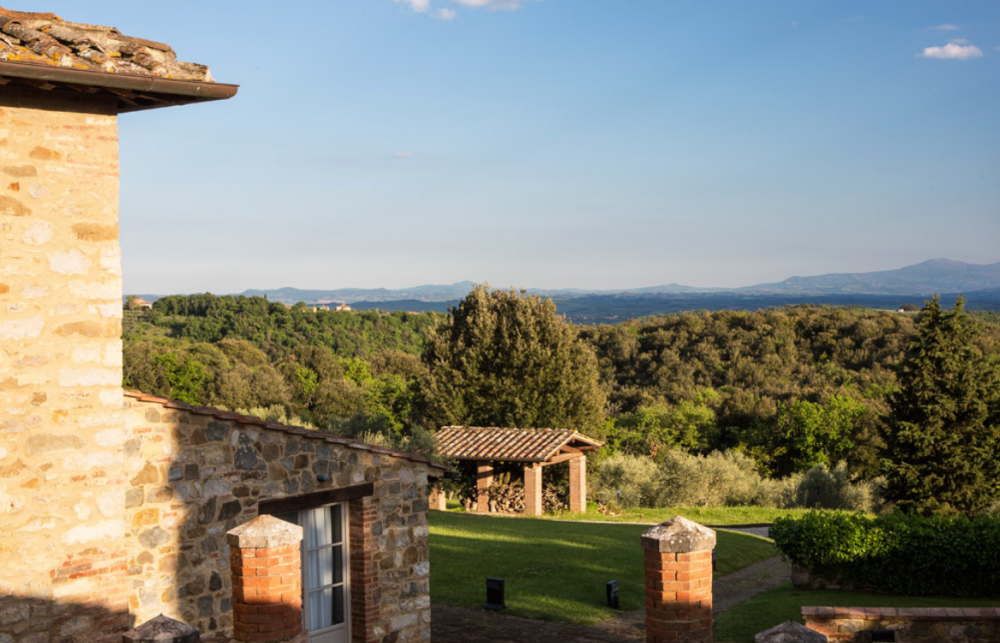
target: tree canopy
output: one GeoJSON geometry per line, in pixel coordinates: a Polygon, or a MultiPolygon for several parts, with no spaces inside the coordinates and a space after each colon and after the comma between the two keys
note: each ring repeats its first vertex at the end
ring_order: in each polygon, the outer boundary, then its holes
{"type": "Polygon", "coordinates": [[[481,284],[475,288],[434,332],[424,352],[423,359],[429,370],[428,415],[438,425],[453,424],[485,426],[573,428],[588,431],[600,425],[603,419],[605,396],[600,386],[597,361],[592,348],[578,338],[578,331],[557,314],[553,301],[511,290],[494,290],[481,284]]]}
{"type": "Polygon", "coordinates": [[[888,484],[886,496],[901,508],[926,513],[945,512],[980,513],[1000,496],[1000,371],[995,357],[985,355],[977,341],[977,330],[963,309],[964,300],[959,298],[953,310],[944,312],[936,296],[921,313],[917,335],[911,344],[901,371],[899,392],[893,397],[885,455],[888,484]]]}

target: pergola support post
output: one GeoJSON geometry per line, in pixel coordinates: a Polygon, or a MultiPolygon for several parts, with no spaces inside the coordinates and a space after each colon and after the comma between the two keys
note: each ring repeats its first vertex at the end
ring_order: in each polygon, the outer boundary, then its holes
{"type": "Polygon", "coordinates": [[[490,512],[488,489],[493,483],[493,474],[494,470],[491,462],[479,461],[477,464],[477,489],[478,493],[477,500],[479,512],[490,512]]]}
{"type": "Polygon", "coordinates": [[[525,504],[524,514],[531,516],[540,516],[543,514],[542,491],[542,473],[543,469],[540,463],[533,463],[524,467],[524,482],[525,504]]]}
{"type": "Polygon", "coordinates": [[[586,503],[586,457],[582,456],[569,460],[569,511],[576,513],[585,513],[587,508],[586,503]]]}

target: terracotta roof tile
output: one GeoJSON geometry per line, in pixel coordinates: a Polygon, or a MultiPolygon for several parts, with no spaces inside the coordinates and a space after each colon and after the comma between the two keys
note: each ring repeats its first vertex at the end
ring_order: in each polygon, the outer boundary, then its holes
{"type": "Polygon", "coordinates": [[[522,429],[512,428],[448,426],[439,430],[436,435],[441,455],[461,460],[502,461],[511,462],[544,462],[557,454],[565,447],[583,451],[602,447],[602,443],[570,429],[522,429]]]}
{"type": "Polygon", "coordinates": [[[19,12],[0,7],[0,61],[40,64],[66,68],[204,82],[213,82],[208,66],[178,61],[171,47],[163,43],[123,35],[116,28],[64,21],[53,13],[19,12]]]}
{"type": "Polygon", "coordinates": [[[446,470],[445,466],[426,457],[418,454],[380,447],[355,440],[320,431],[266,421],[257,417],[244,415],[211,407],[199,406],[127,389],[123,391],[125,396],[144,402],[159,404],[166,408],[186,411],[198,415],[207,415],[217,418],[262,427],[268,430],[273,430],[319,440],[329,443],[338,444],[349,448],[426,464],[433,468],[446,470]]]}

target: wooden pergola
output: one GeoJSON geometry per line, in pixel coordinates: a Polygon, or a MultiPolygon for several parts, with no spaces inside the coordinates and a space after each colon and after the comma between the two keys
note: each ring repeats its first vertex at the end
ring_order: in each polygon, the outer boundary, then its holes
{"type": "Polygon", "coordinates": [[[524,463],[525,515],[539,515],[543,514],[542,497],[542,471],[544,467],[569,461],[570,481],[570,511],[582,513],[586,511],[586,463],[585,452],[601,448],[604,444],[571,429],[527,429],[482,427],[447,426],[436,433],[440,455],[458,460],[475,461],[477,465],[478,506],[480,511],[490,511],[487,490],[493,483],[494,462],[524,463]]]}

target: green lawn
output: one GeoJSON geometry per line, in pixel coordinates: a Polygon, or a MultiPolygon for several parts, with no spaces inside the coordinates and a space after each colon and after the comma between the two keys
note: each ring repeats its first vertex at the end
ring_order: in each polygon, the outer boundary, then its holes
{"type": "MultiPolygon", "coordinates": [[[[594,503],[589,503],[588,512],[584,514],[577,514],[566,512],[555,514],[546,514],[543,518],[553,520],[580,520],[610,522],[631,522],[660,523],[679,515],[701,524],[720,525],[741,525],[773,522],[776,518],[790,516],[799,517],[810,511],[805,509],[779,509],[759,507],[691,507],[637,508],[622,511],[619,516],[608,516],[598,512],[594,503]]],[[[450,500],[447,507],[451,511],[463,512],[458,500],[450,500]]]]}
{"type": "MultiPolygon", "coordinates": [[[[465,515],[461,513],[430,511],[431,597],[433,602],[476,608],[485,604],[485,577],[505,578],[508,612],[515,615],[550,620],[561,620],[587,625],[599,622],[617,613],[605,606],[605,583],[611,579],[619,581],[622,610],[640,609],[644,603],[643,555],[639,535],[647,528],[640,525],[592,524],[532,519],[514,519],[465,515]]],[[[717,535],[718,577],[776,555],[774,545],[768,540],[740,533],[718,530],[717,535]]]]}
{"type": "Polygon", "coordinates": [[[915,597],[857,592],[823,591],[816,590],[802,591],[795,590],[788,582],[729,609],[717,618],[714,625],[714,637],[716,641],[728,643],[752,643],[756,634],[790,619],[802,622],[801,613],[802,606],[887,607],[1000,607],[1000,599],[978,599],[947,597],[915,597]]]}
{"type": "Polygon", "coordinates": [[[690,507],[638,508],[627,510],[616,516],[608,516],[596,512],[596,506],[584,514],[563,513],[547,516],[554,519],[573,520],[589,520],[613,522],[637,522],[660,523],[680,515],[697,523],[709,525],[735,525],[769,523],[780,517],[799,517],[810,511],[805,509],[780,509],[748,506],[742,507],[690,507]]]}

